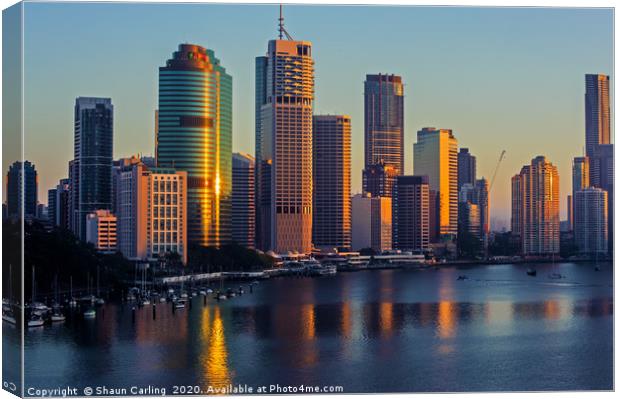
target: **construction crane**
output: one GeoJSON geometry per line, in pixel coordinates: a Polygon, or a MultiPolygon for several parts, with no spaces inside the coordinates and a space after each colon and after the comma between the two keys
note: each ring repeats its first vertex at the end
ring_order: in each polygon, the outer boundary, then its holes
{"type": "Polygon", "coordinates": [[[499,167],[502,161],[505,156],[506,152],[505,150],[502,150],[498,161],[495,168],[490,184],[489,188],[489,192],[491,192],[499,167]]]}

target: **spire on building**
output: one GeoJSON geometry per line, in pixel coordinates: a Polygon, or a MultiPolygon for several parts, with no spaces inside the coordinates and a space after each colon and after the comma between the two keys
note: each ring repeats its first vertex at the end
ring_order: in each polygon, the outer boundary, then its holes
{"type": "Polygon", "coordinates": [[[283,35],[285,35],[288,41],[289,40],[293,40],[293,39],[284,27],[283,9],[283,5],[281,4],[280,3],[279,10],[278,28],[279,34],[279,39],[283,41],[283,35]]]}

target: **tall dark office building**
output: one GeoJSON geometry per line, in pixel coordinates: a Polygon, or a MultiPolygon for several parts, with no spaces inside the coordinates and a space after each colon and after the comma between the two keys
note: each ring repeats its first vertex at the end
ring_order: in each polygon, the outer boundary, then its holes
{"type": "Polygon", "coordinates": [[[96,210],[104,209],[109,210],[112,204],[112,175],[113,139],[113,106],[110,98],[78,97],[75,102],[74,131],[74,158],[71,164],[71,178],[72,202],[71,207],[72,229],[80,239],[86,240],[86,215],[96,210]]]}
{"type": "Polygon", "coordinates": [[[419,251],[427,250],[429,248],[430,236],[430,212],[429,181],[427,176],[397,176],[392,199],[392,242],[393,248],[402,250],[419,251]]]}
{"type": "Polygon", "coordinates": [[[63,229],[70,229],[70,216],[71,194],[71,183],[70,179],[66,178],[60,180],[59,183],[56,187],[55,214],[55,218],[53,222],[55,225],[63,229]]]}
{"type": "Polygon", "coordinates": [[[215,247],[231,242],[232,141],[232,78],[216,57],[213,51],[194,44],[181,44],[164,66],[159,68],[159,99],[156,124],[156,158],[158,166],[188,172],[187,205],[187,225],[188,243],[215,247]]]}
{"type": "Polygon", "coordinates": [[[607,215],[608,219],[608,241],[609,243],[607,247],[610,253],[613,253],[614,221],[614,144],[602,144],[594,146],[594,151],[590,161],[590,185],[607,191],[608,209],[607,215]]]}
{"type": "Polygon", "coordinates": [[[254,248],[255,244],[255,187],[254,183],[255,175],[255,159],[248,154],[242,153],[234,153],[232,161],[232,240],[238,244],[250,248],[254,248]]]}
{"type": "Polygon", "coordinates": [[[382,192],[387,196],[392,196],[389,187],[393,186],[395,177],[404,173],[404,95],[402,78],[396,75],[378,74],[368,74],[364,83],[364,129],[365,151],[365,168],[363,172],[363,191],[372,195],[380,195],[376,191],[382,192]],[[377,190],[369,184],[376,176],[376,170],[372,170],[372,165],[382,164],[385,171],[390,171],[378,180],[383,182],[387,187],[377,190]]]}
{"type": "Polygon", "coordinates": [[[47,208],[48,214],[48,219],[52,226],[56,225],[56,211],[57,189],[53,188],[48,190],[48,201],[47,205],[48,209],[47,208]]]}
{"type": "Polygon", "coordinates": [[[468,183],[474,185],[476,180],[476,157],[470,153],[468,148],[461,148],[458,154],[458,189],[459,193],[464,183],[465,184],[468,183]]]}
{"type": "Polygon", "coordinates": [[[8,216],[21,218],[22,214],[22,206],[24,218],[35,217],[37,212],[38,179],[37,172],[34,165],[29,161],[15,161],[9,168],[6,181],[6,191],[8,216]]]}
{"type": "Polygon", "coordinates": [[[315,247],[324,248],[350,248],[351,244],[351,120],[349,115],[314,115],[313,120],[313,242],[315,247]]]}

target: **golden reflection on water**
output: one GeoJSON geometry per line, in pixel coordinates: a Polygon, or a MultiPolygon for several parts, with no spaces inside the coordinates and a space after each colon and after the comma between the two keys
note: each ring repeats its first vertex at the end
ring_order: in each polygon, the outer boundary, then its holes
{"type": "Polygon", "coordinates": [[[381,332],[383,336],[388,336],[392,334],[393,330],[393,304],[389,302],[384,302],[380,304],[380,324],[381,332]]]}
{"type": "Polygon", "coordinates": [[[444,301],[439,302],[438,317],[438,333],[441,339],[454,337],[456,328],[456,319],[455,304],[452,302],[444,301]]]}
{"type": "Polygon", "coordinates": [[[200,362],[205,373],[205,378],[209,385],[216,387],[223,387],[232,383],[231,374],[228,365],[228,351],[226,345],[225,330],[219,307],[212,308],[205,308],[202,313],[201,334],[201,340],[203,344],[203,351],[200,357],[200,362]],[[213,318],[211,321],[211,309],[213,312],[213,318]]]}

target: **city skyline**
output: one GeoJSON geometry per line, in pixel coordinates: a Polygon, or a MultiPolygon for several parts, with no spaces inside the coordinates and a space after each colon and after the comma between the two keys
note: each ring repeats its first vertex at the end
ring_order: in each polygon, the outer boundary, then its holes
{"type": "MultiPolygon", "coordinates": [[[[515,66],[508,70],[484,64],[495,49],[480,28],[465,29],[464,37],[483,39],[474,49],[478,55],[474,70],[466,61],[447,73],[441,63],[415,63],[394,59],[406,57],[391,47],[374,49],[380,61],[355,65],[357,42],[350,42],[351,67],[355,73],[344,74],[337,57],[324,57],[337,50],[334,42],[325,42],[325,36],[345,35],[335,43],[342,43],[348,33],[339,28],[322,29],[310,26],[314,23],[329,25],[333,14],[321,22],[312,17],[324,7],[286,6],[285,13],[288,28],[295,37],[311,41],[321,56],[316,59],[316,113],[346,113],[352,115],[352,193],[361,192],[361,171],[363,166],[363,81],[367,73],[394,73],[402,76],[405,83],[405,174],[411,174],[415,132],[425,126],[435,126],[453,130],[461,147],[468,147],[478,160],[478,176],[489,178],[501,150],[508,149],[507,158],[500,168],[491,197],[491,219],[502,218],[506,226],[510,212],[510,176],[513,170],[538,154],[545,154],[559,169],[562,196],[571,192],[570,182],[572,157],[581,153],[584,145],[584,73],[611,73],[611,42],[604,45],[592,37],[608,37],[600,30],[611,29],[611,25],[595,21],[611,21],[611,13],[605,14],[605,10],[580,9],[564,10],[483,9],[406,7],[379,9],[381,13],[394,13],[397,20],[406,16],[421,30],[424,14],[432,21],[441,16],[448,21],[457,14],[466,21],[487,21],[493,26],[509,14],[512,20],[538,21],[529,32],[521,29],[522,37],[511,36],[512,31],[501,28],[499,34],[511,37],[512,53],[506,50],[496,62],[507,62],[526,50],[526,65],[532,69],[536,58],[550,50],[559,59],[549,58],[544,66],[537,64],[529,79],[515,66]],[[499,109],[494,98],[484,99],[494,88],[493,77],[503,76],[503,101],[499,109]],[[534,49],[528,48],[534,37],[531,31],[540,29],[540,17],[545,20],[548,37],[542,36],[534,49]],[[553,93],[554,102],[527,97],[533,89],[553,93]],[[576,29],[584,37],[578,38],[568,22],[578,20],[590,29],[576,29]],[[445,85],[436,91],[427,83],[440,76],[445,85]],[[533,150],[524,143],[535,137],[542,143],[533,150]],[[568,35],[558,44],[559,33],[551,29],[559,29],[568,35]],[[549,68],[557,67],[559,61],[562,69],[550,76],[549,68]],[[343,82],[335,92],[329,83],[334,81],[343,82]],[[540,101],[545,101],[545,113],[540,111],[540,101]],[[562,140],[563,146],[553,146],[554,140],[562,140]],[[487,80],[480,79],[483,72],[488,76],[487,80]]],[[[173,12],[190,15],[190,10],[199,10],[210,18],[234,13],[239,21],[252,17],[256,32],[247,38],[253,43],[250,50],[238,50],[221,44],[222,33],[206,23],[183,39],[172,33],[165,38],[165,46],[149,36],[128,39],[132,44],[149,43],[147,49],[131,56],[158,60],[153,63],[132,59],[123,75],[115,75],[115,57],[99,58],[109,50],[93,56],[103,62],[87,64],[96,70],[106,66],[113,78],[95,82],[70,67],[66,74],[74,74],[72,83],[52,92],[63,98],[69,90],[71,96],[93,95],[110,97],[115,104],[115,159],[137,153],[153,154],[153,115],[157,98],[157,66],[179,42],[186,40],[214,49],[236,82],[233,91],[233,151],[253,152],[252,100],[254,56],[263,52],[265,42],[276,37],[277,8],[272,6],[247,6],[186,5],[173,12]],[[142,101],[132,105],[127,90],[135,91],[142,101]],[[127,88],[117,84],[131,78],[135,81],[127,88]]],[[[41,192],[45,192],[66,175],[66,163],[56,161],[63,158],[64,119],[63,100],[44,104],[58,112],[40,108],[45,97],[34,99],[29,93],[48,72],[38,73],[26,62],[26,157],[48,172],[41,176],[41,192]],[[51,127],[44,133],[27,133],[41,131],[41,123],[51,127]],[[41,151],[57,154],[52,160],[41,151]],[[51,136],[59,143],[49,143],[51,136]],[[39,145],[33,145],[32,138],[36,138],[39,145]]],[[[26,4],[26,22],[30,13],[34,23],[41,9],[51,21],[26,24],[26,58],[35,50],[47,51],[39,47],[46,42],[39,29],[60,17],[81,14],[80,5],[42,5],[26,4]],[[28,41],[28,37],[38,44],[34,50],[28,41]]],[[[411,48],[416,57],[430,54],[463,57],[462,51],[444,51],[465,38],[450,35],[449,29],[438,38],[428,38],[411,48]],[[437,53],[438,44],[444,50],[437,53]]],[[[125,13],[113,35],[124,29],[132,14],[141,8],[152,6],[154,21],[167,6],[114,4],[112,11],[99,4],[103,16],[97,23],[105,26],[107,18],[125,13]]],[[[345,9],[354,15],[351,20],[368,18],[368,7],[329,7],[337,17],[345,9]]],[[[357,31],[359,43],[373,44],[367,33],[357,31]]],[[[55,27],[57,37],[63,38],[63,27],[55,27]]],[[[128,44],[120,49],[123,54],[133,47],[128,44]]],[[[49,87],[59,84],[51,79],[46,82],[49,87]]],[[[46,195],[40,194],[39,200],[46,203],[46,195]]],[[[562,219],[566,210],[562,201],[562,219]]],[[[61,76],[57,81],[67,83],[61,76]]]]}

